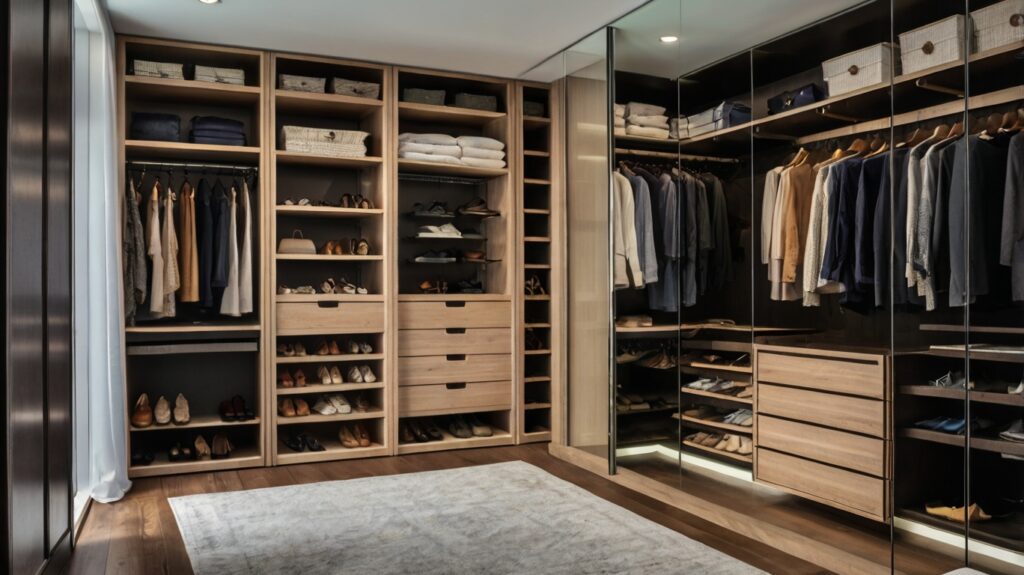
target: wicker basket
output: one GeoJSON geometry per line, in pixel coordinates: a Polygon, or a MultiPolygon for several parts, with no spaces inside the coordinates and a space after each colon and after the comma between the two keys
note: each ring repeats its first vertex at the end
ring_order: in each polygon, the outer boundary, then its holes
{"type": "Polygon", "coordinates": [[[1024,0],[1005,0],[996,4],[974,11],[970,13],[974,29],[974,50],[980,52],[996,48],[1019,41],[1024,40],[1024,0]]]}
{"type": "Polygon", "coordinates": [[[828,92],[830,97],[841,95],[861,88],[884,82],[889,82],[893,74],[892,65],[892,56],[895,46],[890,43],[881,43],[822,62],[823,76],[828,85],[828,92]]]}
{"type": "Polygon", "coordinates": [[[331,89],[332,93],[373,99],[378,99],[380,92],[380,85],[376,83],[349,80],[336,77],[332,79],[331,89]]]}
{"type": "Polygon", "coordinates": [[[901,53],[902,73],[907,74],[963,59],[964,52],[965,17],[961,13],[899,35],[901,53]]]}
{"type": "Polygon", "coordinates": [[[322,78],[283,74],[279,74],[278,88],[284,90],[318,93],[323,93],[325,90],[326,79],[322,78]]]}
{"type": "Polygon", "coordinates": [[[137,59],[133,61],[133,75],[138,76],[175,79],[180,80],[184,80],[183,64],[156,62],[137,59]]]}
{"type": "Polygon", "coordinates": [[[299,152],[336,157],[365,157],[367,150],[364,141],[369,135],[366,131],[334,130],[295,126],[282,126],[281,141],[285,151],[299,152]]]}
{"type": "Polygon", "coordinates": [[[195,67],[195,80],[200,81],[220,83],[235,85],[245,85],[245,71],[241,69],[225,68],[197,65],[195,67]]]}

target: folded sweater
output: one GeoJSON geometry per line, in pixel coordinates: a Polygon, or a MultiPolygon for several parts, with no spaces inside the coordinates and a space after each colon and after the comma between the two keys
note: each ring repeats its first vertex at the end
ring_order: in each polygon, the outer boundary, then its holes
{"type": "Polygon", "coordinates": [[[469,147],[496,150],[503,150],[505,146],[501,141],[491,138],[479,136],[460,136],[457,140],[458,144],[464,148],[469,147]]]}
{"type": "Polygon", "coordinates": [[[631,135],[641,136],[662,139],[668,139],[669,135],[669,129],[631,125],[627,125],[625,130],[626,134],[631,135]]]}
{"type": "Polygon", "coordinates": [[[653,116],[664,115],[666,111],[666,108],[659,106],[634,102],[627,103],[627,117],[636,116],[653,116]]]}
{"type": "Polygon", "coordinates": [[[457,145],[447,145],[431,144],[412,142],[400,142],[399,147],[400,152],[404,151],[431,154],[444,155],[459,158],[462,154],[462,148],[457,145]]]}
{"type": "Polygon", "coordinates": [[[458,143],[455,137],[444,134],[429,134],[407,133],[403,133],[399,135],[399,142],[405,142],[429,144],[442,145],[457,145],[458,143]]]}
{"type": "Polygon", "coordinates": [[[466,158],[470,157],[475,158],[499,160],[503,160],[505,153],[504,151],[472,147],[463,147],[461,150],[461,157],[466,158]]]}
{"type": "Polygon", "coordinates": [[[663,115],[653,115],[649,116],[633,115],[628,118],[628,123],[635,125],[669,129],[668,117],[663,115]]]}

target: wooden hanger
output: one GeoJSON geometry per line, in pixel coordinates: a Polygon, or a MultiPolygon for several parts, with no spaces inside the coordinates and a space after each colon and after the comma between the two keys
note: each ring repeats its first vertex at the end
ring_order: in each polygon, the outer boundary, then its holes
{"type": "Polygon", "coordinates": [[[809,155],[809,152],[805,148],[801,147],[796,154],[791,162],[785,166],[787,168],[796,166],[802,163],[806,160],[809,155]]]}
{"type": "Polygon", "coordinates": [[[936,126],[930,138],[931,139],[940,140],[945,139],[950,131],[950,127],[945,124],[940,124],[936,126]]]}
{"type": "Polygon", "coordinates": [[[963,121],[958,121],[951,127],[945,139],[953,139],[961,137],[964,133],[964,125],[963,121]]]}
{"type": "Polygon", "coordinates": [[[888,142],[882,140],[880,145],[870,153],[865,156],[865,159],[880,155],[884,153],[889,150],[888,142]]]}
{"type": "Polygon", "coordinates": [[[856,138],[845,151],[860,154],[865,152],[870,149],[869,143],[861,138],[856,138]]]}
{"type": "Polygon", "coordinates": [[[920,127],[917,127],[911,135],[905,141],[901,142],[896,145],[897,148],[908,147],[912,147],[923,140],[926,136],[927,132],[920,127]]]}
{"type": "Polygon", "coordinates": [[[1002,125],[1003,119],[1003,114],[990,114],[984,121],[985,127],[982,135],[992,139],[999,131],[1002,125]]]}

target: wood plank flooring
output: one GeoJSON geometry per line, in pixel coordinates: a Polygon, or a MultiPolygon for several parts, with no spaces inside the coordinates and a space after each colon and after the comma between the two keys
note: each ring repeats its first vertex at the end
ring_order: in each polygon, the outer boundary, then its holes
{"type": "Polygon", "coordinates": [[[369,459],[230,471],[136,480],[133,489],[122,501],[112,504],[94,504],[84,524],[67,573],[79,575],[119,574],[192,574],[186,551],[167,499],[183,495],[239,490],[443,469],[519,460],[533,464],[596,495],[718,550],[771,573],[802,575],[825,573],[821,568],[729,531],[697,517],[677,510],[549,455],[545,444],[492,448],[369,459]]]}

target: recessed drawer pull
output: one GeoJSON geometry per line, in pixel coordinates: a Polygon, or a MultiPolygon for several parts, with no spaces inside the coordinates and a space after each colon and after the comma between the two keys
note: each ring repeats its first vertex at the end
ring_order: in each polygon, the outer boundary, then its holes
{"type": "Polygon", "coordinates": [[[468,385],[464,382],[460,382],[458,383],[446,383],[445,385],[446,389],[450,390],[454,390],[465,389],[468,385]]]}
{"type": "Polygon", "coordinates": [[[450,355],[446,355],[446,360],[449,361],[465,361],[466,359],[466,355],[464,354],[448,354],[450,355]]]}
{"type": "Polygon", "coordinates": [[[446,334],[465,334],[466,332],[466,328],[446,328],[445,330],[446,334]]]}
{"type": "Polygon", "coordinates": [[[340,302],[336,301],[316,301],[318,308],[337,308],[340,306],[340,302]]]}
{"type": "Polygon", "coordinates": [[[461,308],[466,307],[466,301],[449,301],[445,303],[445,307],[454,308],[461,308]]]}

